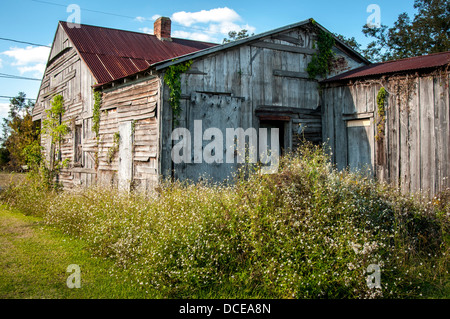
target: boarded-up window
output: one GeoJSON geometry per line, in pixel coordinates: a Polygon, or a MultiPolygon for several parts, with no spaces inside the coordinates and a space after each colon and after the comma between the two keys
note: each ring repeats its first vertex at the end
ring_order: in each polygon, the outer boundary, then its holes
{"type": "Polygon", "coordinates": [[[373,156],[374,152],[373,143],[373,121],[370,119],[363,119],[359,120],[352,120],[347,122],[348,168],[353,171],[360,170],[373,172],[373,156]]]}

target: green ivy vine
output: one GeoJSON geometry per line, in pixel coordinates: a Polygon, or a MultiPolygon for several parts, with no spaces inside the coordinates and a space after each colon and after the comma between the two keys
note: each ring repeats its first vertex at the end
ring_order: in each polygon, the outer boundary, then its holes
{"type": "Polygon", "coordinates": [[[119,150],[120,140],[120,134],[119,132],[115,132],[113,138],[113,146],[108,149],[107,157],[107,161],[109,164],[113,162],[112,161],[115,155],[119,150]]]}
{"type": "Polygon", "coordinates": [[[385,115],[386,114],[385,105],[386,100],[387,92],[384,87],[381,87],[381,88],[378,93],[377,98],[377,112],[379,116],[379,122],[378,120],[376,139],[377,141],[381,141],[383,137],[384,133],[385,123],[386,118],[385,115]]]}
{"type": "Polygon", "coordinates": [[[95,91],[93,92],[94,102],[93,110],[92,127],[92,131],[96,134],[97,146],[97,150],[95,153],[95,168],[97,168],[99,163],[98,154],[99,138],[100,120],[101,114],[100,110],[102,102],[102,95],[100,91],[95,91]]]}
{"type": "Polygon", "coordinates": [[[100,119],[100,109],[102,101],[102,97],[101,92],[97,91],[96,90],[93,94],[94,98],[93,115],[92,131],[95,133],[97,138],[99,137],[100,119]]]}
{"type": "Polygon", "coordinates": [[[181,74],[182,74],[189,70],[193,62],[192,60],[188,60],[190,61],[173,65],[168,68],[164,75],[164,82],[169,86],[170,92],[170,98],[169,100],[173,111],[173,115],[175,120],[176,125],[178,125],[178,118],[181,112],[180,104],[181,92],[181,74]]]}
{"type": "Polygon", "coordinates": [[[317,37],[317,45],[319,52],[318,54],[314,54],[310,63],[308,64],[307,69],[310,79],[315,79],[317,76],[321,76],[325,77],[330,71],[330,67],[334,54],[332,50],[335,43],[334,37],[331,34],[320,29],[316,29],[318,30],[317,37]]]}

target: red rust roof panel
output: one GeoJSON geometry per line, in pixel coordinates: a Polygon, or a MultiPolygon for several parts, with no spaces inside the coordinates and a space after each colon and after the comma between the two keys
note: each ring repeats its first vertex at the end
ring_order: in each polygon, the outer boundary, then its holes
{"type": "Polygon", "coordinates": [[[324,82],[329,82],[364,77],[402,72],[416,70],[432,68],[448,65],[450,62],[450,51],[438,53],[423,56],[415,57],[404,59],[372,64],[355,69],[323,81],[324,82]]]}
{"type": "Polygon", "coordinates": [[[79,28],[69,28],[66,22],[60,22],[60,23],[96,79],[99,84],[106,83],[146,70],[151,64],[171,59],[217,45],[212,43],[187,40],[173,38],[172,41],[160,41],[156,36],[142,33],[93,26],[87,25],[83,25],[79,28]]]}

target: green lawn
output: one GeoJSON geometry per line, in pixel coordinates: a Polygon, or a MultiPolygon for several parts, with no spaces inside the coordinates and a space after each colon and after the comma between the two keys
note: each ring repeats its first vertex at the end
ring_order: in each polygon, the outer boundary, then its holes
{"type": "Polygon", "coordinates": [[[127,274],[122,270],[117,269],[112,262],[99,258],[95,258],[87,251],[85,243],[73,239],[43,225],[41,219],[12,212],[4,207],[0,207],[0,299],[86,299],[147,298],[155,296],[133,287],[128,281],[127,274]],[[78,264],[81,269],[81,288],[68,289],[67,280],[71,273],[66,273],[67,267],[72,264],[78,264]]]}

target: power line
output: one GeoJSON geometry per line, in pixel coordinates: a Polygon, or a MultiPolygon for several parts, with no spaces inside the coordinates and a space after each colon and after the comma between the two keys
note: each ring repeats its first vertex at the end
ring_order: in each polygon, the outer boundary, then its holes
{"type": "Polygon", "coordinates": [[[6,38],[0,37],[0,40],[8,41],[13,42],[19,43],[33,45],[31,46],[46,47],[51,48],[50,46],[46,45],[38,44],[30,42],[23,41],[17,40],[6,38]]]}
{"type": "MultiPolygon", "coordinates": [[[[84,11],[103,14],[108,15],[119,17],[127,18],[132,19],[136,19],[136,17],[134,17],[118,14],[101,11],[88,9],[84,8],[79,8],[82,9],[84,11]]],[[[52,2],[39,0],[30,0],[34,2],[40,3],[57,6],[62,7],[68,7],[68,5],[60,4],[52,2]]]]}
{"type": "MultiPolygon", "coordinates": [[[[135,17],[124,15],[107,12],[97,10],[93,10],[84,8],[80,8],[81,10],[89,12],[97,13],[125,18],[134,20],[138,19],[135,17]]],[[[185,29],[188,29],[201,31],[212,34],[216,34],[217,32],[212,31],[206,28],[198,27],[191,26],[189,27],[176,23],[172,22],[172,25],[178,26],[185,29]]],[[[67,5],[65,5],[48,1],[38,0],[30,0],[37,3],[52,5],[62,7],[67,7],[67,5]]]]}
{"type": "MultiPolygon", "coordinates": [[[[3,99],[11,99],[16,98],[18,97],[4,96],[0,95],[0,98],[3,99]]],[[[37,99],[27,98],[23,98],[26,100],[30,100],[34,101],[37,99]]]]}
{"type": "Polygon", "coordinates": [[[25,77],[14,75],[7,74],[1,73],[0,74],[0,78],[16,79],[19,80],[28,80],[41,81],[41,79],[25,77]]]}

